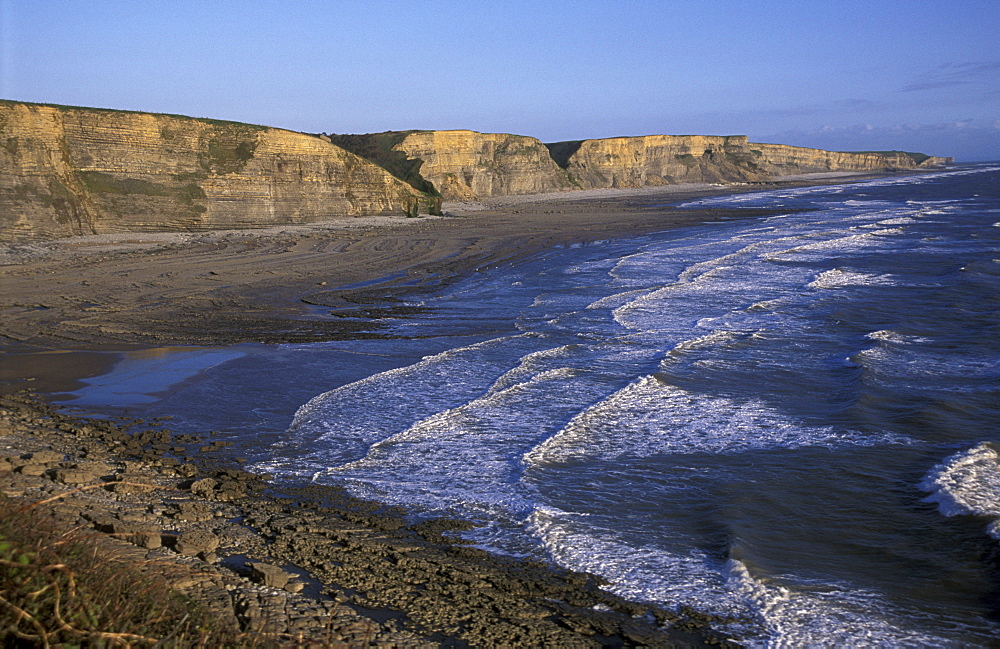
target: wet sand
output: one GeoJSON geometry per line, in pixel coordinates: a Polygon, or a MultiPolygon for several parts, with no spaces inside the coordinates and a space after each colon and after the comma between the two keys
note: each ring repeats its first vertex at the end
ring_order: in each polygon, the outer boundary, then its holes
{"type": "Polygon", "coordinates": [[[0,317],[3,323],[0,345],[8,354],[38,349],[85,350],[181,345],[214,345],[247,342],[306,342],[351,337],[364,325],[349,324],[319,306],[358,310],[364,316],[374,302],[391,309],[395,301],[409,294],[433,290],[459,276],[508,263],[553,246],[652,232],[706,222],[761,215],[753,209],[683,209],[663,205],[703,196],[807,184],[797,181],[756,186],[704,186],[580,192],[491,199],[482,203],[446,205],[446,217],[345,219],[318,224],[253,230],[194,233],[101,235],[0,247],[0,317]]]}

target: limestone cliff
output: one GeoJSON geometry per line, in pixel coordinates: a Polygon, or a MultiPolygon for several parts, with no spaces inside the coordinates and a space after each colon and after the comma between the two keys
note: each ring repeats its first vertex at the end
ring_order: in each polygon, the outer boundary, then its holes
{"type": "Polygon", "coordinates": [[[547,143],[525,136],[467,131],[406,131],[359,135],[316,136],[259,126],[170,115],[33,104],[0,100],[0,241],[97,233],[263,227],[277,224],[304,223],[351,215],[440,213],[440,199],[459,200],[582,189],[640,187],[681,183],[730,183],[759,182],[786,175],[832,171],[886,171],[915,169],[952,163],[952,159],[900,152],[835,152],[773,144],[751,144],[745,136],[643,136],[547,143]]]}
{"type": "Polygon", "coordinates": [[[519,135],[482,133],[466,130],[447,131],[413,131],[380,133],[363,135],[333,136],[334,142],[384,166],[401,178],[424,190],[421,180],[429,183],[446,200],[466,200],[505,195],[544,193],[575,188],[564,171],[553,161],[545,145],[535,138],[519,135]]]}
{"type": "Polygon", "coordinates": [[[637,187],[681,183],[721,183],[766,181],[775,177],[798,174],[837,171],[890,172],[950,164],[953,160],[897,151],[883,152],[836,152],[784,145],[751,143],[746,136],[680,136],[654,135],[554,143],[548,145],[553,157],[569,174],[572,180],[581,188],[637,187]]]}
{"type": "Polygon", "coordinates": [[[654,135],[652,136],[624,137],[556,143],[547,145],[556,161],[565,169],[575,184],[584,189],[605,188],[629,188],[684,183],[721,183],[757,181],[767,179],[767,173],[756,165],[749,151],[746,136],[682,136],[654,135]]]}
{"type": "Polygon", "coordinates": [[[954,157],[950,157],[928,156],[924,154],[918,154],[908,153],[911,157],[916,156],[915,158],[918,168],[935,168],[954,164],[955,160],[954,157]]]}
{"type": "Polygon", "coordinates": [[[775,144],[766,144],[752,143],[748,148],[754,162],[768,172],[776,176],[833,171],[870,171],[874,172],[908,170],[938,166],[953,163],[953,158],[941,158],[897,151],[837,152],[775,144]]]}
{"type": "Polygon", "coordinates": [[[659,135],[572,141],[544,144],[526,136],[459,131],[408,131],[332,136],[334,142],[380,165],[421,191],[437,193],[446,200],[472,200],[502,195],[542,193],[577,189],[630,188],[686,183],[732,183],[765,182],[781,176],[834,171],[891,172],[947,164],[952,160],[902,152],[836,152],[782,145],[750,143],[747,136],[659,135]]]}
{"type": "Polygon", "coordinates": [[[156,231],[262,227],[275,224],[304,223],[346,216],[413,213],[425,196],[383,169],[315,136],[252,125],[158,114],[54,106],[0,101],[0,239],[8,240],[128,231],[156,231]]]}

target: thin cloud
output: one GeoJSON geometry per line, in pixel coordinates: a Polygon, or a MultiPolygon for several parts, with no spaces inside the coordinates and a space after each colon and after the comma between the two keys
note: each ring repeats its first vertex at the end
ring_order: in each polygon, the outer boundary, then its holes
{"type": "Polygon", "coordinates": [[[971,119],[957,119],[952,121],[927,124],[904,123],[898,124],[874,125],[869,123],[849,125],[827,125],[814,129],[794,129],[785,131],[777,135],[801,135],[839,133],[844,134],[870,134],[874,132],[885,133],[894,133],[907,132],[911,133],[930,132],[942,133],[947,132],[975,130],[994,130],[1000,127],[1000,119],[987,123],[971,119]]]}
{"type": "Polygon", "coordinates": [[[901,92],[912,92],[939,89],[967,85],[980,84],[1000,77],[1000,62],[992,61],[986,62],[946,63],[933,70],[920,75],[919,79],[901,88],[901,92]]]}

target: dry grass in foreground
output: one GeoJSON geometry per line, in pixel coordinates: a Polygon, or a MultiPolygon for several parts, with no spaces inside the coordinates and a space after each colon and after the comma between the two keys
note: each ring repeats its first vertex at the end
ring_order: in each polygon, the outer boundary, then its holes
{"type": "Polygon", "coordinates": [[[134,646],[189,647],[251,644],[233,633],[214,625],[210,614],[167,588],[163,583],[109,557],[96,542],[76,530],[61,528],[41,513],[0,495],[0,644],[12,647],[66,646],[83,647],[125,647],[134,646]]]}

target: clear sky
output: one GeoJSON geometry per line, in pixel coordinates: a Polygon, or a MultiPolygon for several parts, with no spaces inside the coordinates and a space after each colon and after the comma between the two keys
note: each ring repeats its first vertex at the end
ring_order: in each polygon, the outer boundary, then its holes
{"type": "Polygon", "coordinates": [[[0,0],[0,98],[173,113],[250,122],[309,132],[353,133],[408,129],[468,129],[529,135],[548,141],[648,134],[748,134],[752,140],[840,150],[899,149],[954,156],[961,160],[1000,159],[1000,0],[574,0],[570,1],[390,0],[193,1],[189,0],[0,0]]]}

